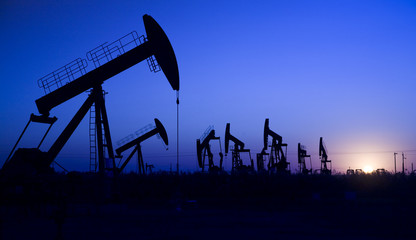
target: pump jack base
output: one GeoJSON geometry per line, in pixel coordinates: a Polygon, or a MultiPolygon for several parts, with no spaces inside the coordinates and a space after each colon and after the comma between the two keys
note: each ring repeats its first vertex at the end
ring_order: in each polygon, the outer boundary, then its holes
{"type": "Polygon", "coordinates": [[[43,152],[36,148],[18,148],[11,159],[5,164],[1,170],[1,174],[4,176],[18,177],[21,176],[33,176],[37,174],[46,174],[54,172],[53,168],[50,167],[47,154],[46,152],[43,152]]]}

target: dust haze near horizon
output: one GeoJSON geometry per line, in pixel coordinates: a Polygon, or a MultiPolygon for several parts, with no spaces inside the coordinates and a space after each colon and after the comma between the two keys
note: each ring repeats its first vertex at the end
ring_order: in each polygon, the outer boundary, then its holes
{"type": "MultiPolygon", "coordinates": [[[[171,41],[178,61],[180,78],[179,139],[181,171],[197,171],[196,141],[209,125],[213,125],[224,146],[225,123],[231,122],[231,134],[242,140],[251,151],[252,158],[261,151],[264,120],[269,117],[271,130],[279,134],[288,145],[288,158],[293,172],[297,167],[297,142],[303,143],[311,155],[314,169],[320,166],[318,154],[319,137],[323,137],[335,170],[343,172],[348,168],[363,168],[368,165],[393,171],[393,152],[398,152],[398,168],[401,172],[401,151],[406,153],[406,169],[411,170],[411,163],[416,161],[416,114],[414,110],[416,79],[416,3],[412,1],[257,1],[209,1],[125,1],[121,2],[99,1],[3,1],[0,5],[0,25],[3,32],[0,47],[2,54],[0,69],[3,85],[1,89],[1,126],[0,165],[5,160],[32,113],[38,114],[35,101],[45,94],[37,85],[38,79],[77,58],[85,58],[86,52],[105,42],[111,42],[134,30],[145,35],[142,16],[149,13],[161,26],[171,41]]],[[[155,165],[155,170],[166,170],[176,165],[176,96],[162,72],[151,74],[146,63],[142,62],[103,83],[106,92],[106,103],[113,143],[158,118],[167,129],[170,149],[166,151],[156,137],[142,143],[144,161],[155,165]]],[[[88,114],[56,159],[69,170],[87,171],[89,163],[88,114]]],[[[47,151],[87,97],[86,92],[52,109],[50,115],[59,117],[40,150],[47,151]]],[[[32,123],[18,147],[36,147],[47,127],[32,123]]],[[[225,160],[225,170],[231,170],[231,153],[225,160]]],[[[134,170],[137,165],[133,158],[126,171],[134,170]]],[[[213,144],[215,154],[220,149],[216,140],[213,144]]],[[[94,65],[90,61],[87,70],[92,70],[94,65]]],[[[249,159],[244,155],[245,165],[249,159]]]]}

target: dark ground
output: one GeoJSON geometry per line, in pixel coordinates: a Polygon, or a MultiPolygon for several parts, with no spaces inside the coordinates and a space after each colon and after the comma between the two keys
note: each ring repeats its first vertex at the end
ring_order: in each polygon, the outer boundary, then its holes
{"type": "Polygon", "coordinates": [[[64,239],[260,239],[264,238],[273,239],[416,239],[415,230],[416,176],[369,175],[353,176],[307,176],[293,175],[289,176],[241,175],[237,176],[219,175],[186,174],[179,176],[164,174],[142,177],[135,175],[125,175],[112,179],[86,174],[70,173],[66,175],[53,175],[22,179],[1,179],[0,184],[0,239],[53,239],[60,236],[64,239]]]}

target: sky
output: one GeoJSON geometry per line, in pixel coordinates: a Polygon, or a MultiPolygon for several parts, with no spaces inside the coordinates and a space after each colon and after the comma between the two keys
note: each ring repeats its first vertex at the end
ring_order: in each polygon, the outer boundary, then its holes
{"type": "MultiPolygon", "coordinates": [[[[45,94],[37,85],[38,79],[77,58],[86,58],[86,52],[105,42],[112,42],[132,31],[145,34],[142,16],[148,13],[159,23],[168,36],[176,54],[180,76],[179,133],[180,167],[182,171],[197,171],[196,142],[208,126],[213,126],[221,140],[222,151],[226,123],[231,123],[231,133],[245,143],[253,158],[262,150],[264,119],[270,118],[270,129],[279,134],[288,145],[288,158],[293,173],[297,170],[297,142],[306,146],[314,169],[319,168],[319,138],[323,136],[333,168],[338,172],[370,166],[393,171],[393,152],[399,152],[397,163],[401,163],[401,152],[405,153],[407,170],[411,171],[411,163],[416,163],[416,112],[414,108],[416,84],[416,1],[359,1],[351,0],[329,1],[102,1],[13,1],[8,0],[0,2],[0,25],[2,32],[0,47],[1,104],[0,165],[4,162],[32,113],[38,114],[35,101],[45,94]]],[[[103,85],[112,138],[114,143],[158,118],[166,128],[169,139],[169,149],[165,150],[160,140],[154,137],[142,143],[144,161],[154,165],[156,171],[176,167],[176,96],[162,72],[152,73],[144,61],[106,81],[103,85]]],[[[82,122],[55,160],[69,170],[88,171],[89,165],[88,115],[82,122]]],[[[50,110],[50,114],[58,118],[41,147],[46,152],[88,96],[86,92],[50,110]]],[[[36,148],[47,127],[32,122],[18,147],[36,148]]],[[[217,141],[211,144],[218,164],[219,145],[217,141]]],[[[225,160],[225,170],[231,170],[231,154],[225,160]]],[[[137,163],[133,161],[127,166],[127,171],[137,170],[137,163]]],[[[87,71],[95,69],[90,61],[87,71]]],[[[244,163],[248,164],[248,156],[243,156],[244,163]]]]}

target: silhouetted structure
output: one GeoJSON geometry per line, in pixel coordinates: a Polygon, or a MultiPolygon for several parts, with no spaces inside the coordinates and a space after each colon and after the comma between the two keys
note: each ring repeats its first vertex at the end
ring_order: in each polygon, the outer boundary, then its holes
{"type": "Polygon", "coordinates": [[[201,137],[201,138],[196,140],[197,150],[198,165],[202,170],[203,173],[205,169],[205,166],[208,166],[208,170],[211,172],[217,172],[222,170],[223,158],[221,147],[220,137],[216,137],[215,134],[215,130],[211,126],[207,128],[207,129],[201,137]],[[220,162],[219,166],[214,165],[213,159],[213,155],[211,151],[210,142],[212,140],[218,140],[219,142],[220,150],[219,154],[220,158],[220,162]],[[208,156],[208,164],[205,163],[205,157],[208,156]]]}
{"type": "Polygon", "coordinates": [[[260,173],[262,173],[266,172],[266,170],[264,164],[265,160],[265,156],[266,156],[269,154],[267,153],[262,150],[261,153],[257,153],[256,156],[257,171],[260,173]]]}
{"type": "Polygon", "coordinates": [[[376,174],[380,176],[383,176],[387,174],[385,169],[384,168],[380,168],[376,170],[376,174]]]}
{"type": "Polygon", "coordinates": [[[233,172],[238,171],[254,171],[254,163],[251,157],[250,149],[246,149],[244,148],[245,144],[242,141],[230,134],[230,123],[226,123],[225,140],[225,155],[227,156],[229,148],[229,143],[231,140],[234,144],[234,147],[230,150],[232,150],[232,170],[233,172]],[[240,153],[241,153],[246,151],[249,155],[250,161],[250,165],[244,165],[240,153]]]}
{"type": "Polygon", "coordinates": [[[165,129],[161,122],[155,117],[155,128],[141,135],[135,139],[131,141],[116,149],[117,158],[120,158],[119,166],[122,159],[121,153],[133,147],[135,147],[134,149],[123,163],[122,165],[117,167],[117,172],[122,172],[125,167],[136,152],[137,152],[138,162],[138,166],[139,174],[142,175],[146,174],[147,168],[153,167],[153,165],[148,165],[146,162],[146,168],[144,164],[142,153],[140,144],[145,140],[155,135],[159,135],[162,139],[165,145],[168,145],[168,137],[165,129]]]}
{"type": "Polygon", "coordinates": [[[270,172],[285,173],[290,173],[289,167],[289,163],[286,158],[287,152],[287,144],[282,142],[282,137],[276,133],[269,129],[269,119],[265,119],[264,134],[264,147],[262,151],[263,152],[267,151],[268,143],[268,136],[272,136],[272,142],[270,146],[271,147],[270,152],[268,165],[268,169],[270,172]],[[283,147],[285,147],[285,151],[283,151],[283,147]]]}
{"type": "Polygon", "coordinates": [[[9,173],[12,174],[30,175],[38,171],[49,171],[49,165],[45,158],[46,154],[40,151],[39,149],[51,127],[56,122],[57,118],[55,117],[52,118],[47,116],[38,116],[31,114],[30,118],[24,129],[18,139],[12,150],[8,156],[2,168],[2,172],[4,173],[5,169],[9,169],[9,173]],[[13,156],[11,160],[10,159],[22,137],[29,126],[31,122],[41,123],[45,124],[49,124],[48,128],[42,139],[36,148],[26,149],[18,149],[13,156]]]}
{"type": "Polygon", "coordinates": [[[147,164],[147,162],[145,166],[146,168],[146,173],[148,174],[152,174],[153,171],[151,170],[155,167],[154,166],[153,164],[147,164]]]}
{"type": "MultiPolygon", "coordinates": [[[[95,105],[95,103],[93,103],[90,108],[89,115],[89,132],[90,154],[90,164],[89,171],[92,172],[97,172],[97,166],[98,168],[97,159],[97,154],[98,156],[97,149],[97,123],[96,119],[97,115],[95,105]]],[[[99,143],[103,145],[104,146],[108,145],[107,144],[106,137],[102,137],[102,142],[99,143]]],[[[105,97],[104,97],[107,92],[103,91],[103,98],[105,101],[105,97]]],[[[102,155],[105,156],[105,149],[103,149],[102,155]]],[[[105,135],[104,131],[101,134],[101,136],[105,136],[105,135]]],[[[102,131],[103,130],[105,129],[104,126],[101,126],[102,131]]],[[[101,118],[101,123],[103,123],[102,119],[101,118]]]]}
{"type": "Polygon", "coordinates": [[[324,138],[320,137],[319,151],[319,155],[321,160],[321,174],[330,175],[331,175],[332,169],[332,164],[331,160],[328,160],[328,157],[326,147],[323,141],[323,139],[324,138]],[[328,163],[330,163],[330,168],[328,168],[328,163]]]}
{"type": "Polygon", "coordinates": [[[396,155],[399,153],[394,152],[394,173],[397,174],[396,163],[396,155]]]}
{"type": "Polygon", "coordinates": [[[102,84],[106,80],[146,59],[155,72],[159,65],[174,90],[179,91],[179,73],[176,58],[172,47],[165,33],[156,21],[148,15],[144,15],[143,20],[148,38],[142,37],[144,42],[138,46],[138,34],[131,33],[111,44],[104,44],[87,53],[88,60],[93,61],[97,68],[85,74],[86,60],[78,59],[38,80],[38,85],[44,88],[46,95],[36,100],[36,105],[41,116],[31,117],[31,121],[52,124],[56,119],[48,117],[51,109],[92,88],[89,96],[46,154],[40,151],[39,147],[35,149],[18,149],[12,158],[4,164],[3,171],[18,172],[22,169],[30,169],[32,173],[37,172],[48,171],[50,165],[54,160],[91,107],[95,105],[95,120],[97,139],[98,166],[101,174],[107,169],[116,173],[114,153],[111,138],[103,94],[102,84]],[[105,163],[104,148],[106,148],[111,162],[105,163]],[[125,45],[122,40],[131,35],[132,40],[125,45]],[[126,52],[127,46],[131,43],[137,45],[126,52]],[[57,88],[52,92],[50,88],[57,88]]]}
{"type": "Polygon", "coordinates": [[[312,173],[312,169],[311,156],[307,154],[306,148],[302,145],[299,142],[298,144],[298,156],[299,172],[306,175],[310,173],[312,173]],[[305,158],[309,158],[309,160],[311,168],[307,170],[305,158]]]}
{"type": "Polygon", "coordinates": [[[267,144],[268,127],[266,129],[266,123],[265,125],[263,135],[264,141],[265,139],[264,146],[261,152],[256,155],[257,166],[257,170],[259,173],[263,173],[266,172],[265,166],[264,163],[266,160],[266,156],[267,156],[270,154],[266,152],[267,148],[267,144]]]}

